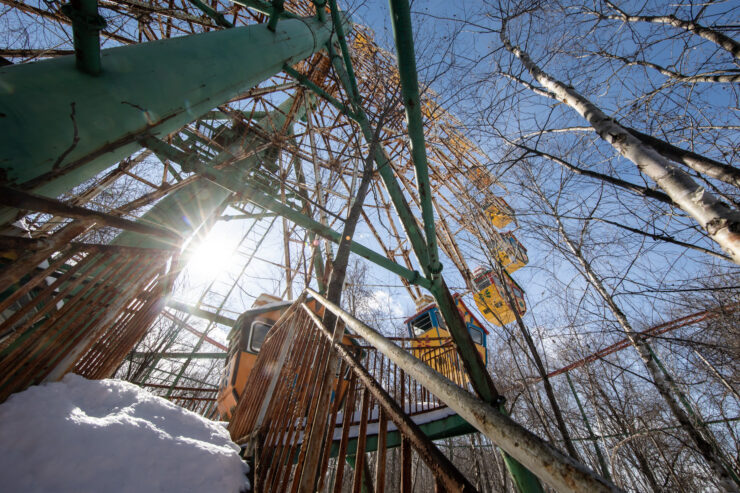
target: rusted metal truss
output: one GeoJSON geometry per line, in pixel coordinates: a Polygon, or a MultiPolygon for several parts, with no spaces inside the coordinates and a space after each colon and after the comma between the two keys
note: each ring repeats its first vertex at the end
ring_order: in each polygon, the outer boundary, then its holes
{"type": "Polygon", "coordinates": [[[3,320],[0,324],[0,401],[30,385],[58,378],[71,370],[89,378],[104,378],[112,375],[136,342],[142,337],[162,308],[163,297],[171,286],[172,277],[167,267],[173,252],[126,247],[82,244],[72,245],[36,268],[15,285],[3,285],[0,290],[12,293],[0,303],[3,320]]]}

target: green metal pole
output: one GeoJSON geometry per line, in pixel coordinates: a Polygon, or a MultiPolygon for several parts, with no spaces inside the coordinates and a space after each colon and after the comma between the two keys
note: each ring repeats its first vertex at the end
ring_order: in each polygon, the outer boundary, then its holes
{"type": "Polygon", "coordinates": [[[580,412],[583,421],[587,429],[589,437],[593,444],[601,470],[603,477],[611,482],[612,480],[609,469],[600,448],[596,437],[591,427],[591,426],[571,378],[569,372],[565,372],[567,380],[580,412]]]}
{"type": "Polygon", "coordinates": [[[208,320],[212,322],[221,324],[231,328],[236,324],[236,320],[228,317],[193,306],[171,299],[166,302],[167,306],[176,310],[190,314],[194,316],[208,320]]]}
{"type": "Polygon", "coordinates": [[[218,12],[209,6],[205,4],[199,0],[189,0],[192,4],[198,8],[216,22],[220,26],[226,28],[233,28],[235,25],[228,21],[222,13],[218,12]]]}
{"type": "Polygon", "coordinates": [[[432,194],[429,180],[428,165],[425,144],[424,129],[421,111],[421,102],[415,58],[415,54],[409,4],[407,0],[390,0],[390,8],[397,55],[402,97],[406,112],[407,126],[411,147],[411,156],[415,167],[417,186],[422,212],[422,217],[427,245],[429,269],[433,278],[439,275],[442,270],[442,265],[439,261],[432,194]]]}
{"type": "MultiPolygon", "coordinates": [[[[77,70],[72,56],[0,68],[0,105],[3,109],[3,130],[0,134],[0,147],[4,152],[0,169],[8,185],[48,196],[58,196],[141,148],[138,140],[147,135],[167,135],[219,105],[282,70],[283,64],[291,64],[309,56],[323,47],[331,37],[331,22],[322,23],[315,18],[282,19],[273,33],[264,25],[255,25],[102,50],[103,72],[97,77],[91,77],[77,70]]],[[[12,218],[11,210],[1,210],[0,224],[12,218]]]]}
{"type": "Polygon", "coordinates": [[[99,38],[99,31],[106,27],[106,22],[103,17],[98,14],[97,0],[72,0],[71,2],[62,6],[60,11],[72,20],[76,68],[86,74],[96,76],[102,73],[99,38]]]}
{"type": "MultiPolygon", "coordinates": [[[[387,155],[381,146],[376,146],[374,159],[379,173],[387,190],[396,211],[406,233],[425,276],[429,276],[427,257],[427,244],[417,225],[413,214],[394,175],[393,168],[387,155]]],[[[329,0],[331,11],[331,15],[337,34],[336,38],[342,51],[342,59],[336,52],[332,44],[327,46],[332,64],[352,102],[354,117],[360,128],[366,141],[371,144],[376,137],[365,112],[361,105],[361,99],[354,74],[344,33],[344,27],[341,15],[336,4],[336,0],[329,0]]]]}
{"type": "MultiPolygon", "coordinates": [[[[450,292],[441,276],[435,276],[432,282],[424,278],[425,283],[416,283],[430,290],[434,296],[457,345],[465,366],[468,371],[475,391],[488,402],[495,403],[500,399],[494,385],[458,311],[450,292]]],[[[431,277],[427,260],[429,249],[394,175],[390,161],[380,146],[377,146],[375,159],[378,170],[391,198],[414,251],[425,275],[431,277]]],[[[343,65],[332,46],[328,46],[332,62],[346,91],[350,94],[356,119],[367,142],[373,142],[374,133],[361,105],[356,82],[349,58],[344,34],[335,0],[329,0],[333,19],[336,23],[337,36],[340,47],[344,54],[343,65]]]]}

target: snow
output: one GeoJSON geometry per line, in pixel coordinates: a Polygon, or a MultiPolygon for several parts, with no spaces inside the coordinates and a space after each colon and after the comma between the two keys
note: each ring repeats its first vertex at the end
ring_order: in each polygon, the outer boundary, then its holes
{"type": "Polygon", "coordinates": [[[116,492],[238,492],[246,490],[248,466],[239,458],[239,447],[233,443],[223,426],[183,409],[132,384],[117,380],[88,380],[70,373],[62,381],[32,387],[11,397],[0,406],[0,490],[12,492],[73,492],[77,493],[116,492]]]}

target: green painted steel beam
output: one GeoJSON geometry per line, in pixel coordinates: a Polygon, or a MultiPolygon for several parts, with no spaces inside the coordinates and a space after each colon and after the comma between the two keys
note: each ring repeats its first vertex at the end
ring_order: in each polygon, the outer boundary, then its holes
{"type": "MultiPolygon", "coordinates": [[[[341,239],[341,234],[313,219],[280,202],[261,191],[249,185],[243,187],[245,197],[252,202],[287,218],[302,227],[338,244],[341,239]]],[[[350,248],[352,252],[404,278],[411,283],[429,288],[430,284],[428,280],[420,275],[417,271],[412,271],[402,266],[382,255],[352,240],[350,248]]]]}
{"type": "MultiPolygon", "coordinates": [[[[433,282],[427,281],[426,287],[432,292],[455,341],[476,392],[486,401],[494,403],[498,401],[499,396],[461,317],[447,286],[441,276],[435,276],[433,282]]],[[[431,277],[428,261],[428,246],[417,226],[416,221],[395,178],[390,162],[381,148],[376,151],[376,161],[379,171],[398,213],[399,217],[427,277],[431,277]]],[[[357,87],[348,54],[348,50],[335,0],[329,0],[340,46],[345,55],[343,67],[330,45],[329,49],[335,68],[345,88],[353,98],[354,112],[367,141],[371,142],[374,137],[372,129],[360,104],[359,97],[355,92],[357,87]]]]}
{"type": "Polygon", "coordinates": [[[98,14],[97,0],[73,0],[69,3],[61,6],[62,13],[72,21],[76,68],[85,74],[96,76],[101,73],[101,62],[99,32],[106,27],[106,20],[98,14]]]}
{"type": "MultiPolygon", "coordinates": [[[[477,430],[458,415],[456,414],[434,421],[418,425],[426,436],[431,440],[437,440],[464,435],[476,432],[477,430]]],[[[401,442],[401,434],[396,430],[387,432],[386,438],[386,448],[390,449],[400,446],[401,442]]],[[[372,452],[377,450],[378,446],[378,434],[367,436],[366,443],[365,452],[372,452]]],[[[347,448],[347,455],[356,455],[357,447],[357,438],[353,438],[348,441],[347,448]]],[[[338,451],[339,441],[335,440],[332,444],[331,453],[330,457],[335,457],[338,451]]]]}
{"type": "MultiPolygon", "coordinates": [[[[313,18],[283,19],[272,33],[265,25],[255,25],[102,50],[102,63],[105,68],[98,77],[91,77],[76,70],[73,56],[58,58],[0,68],[0,105],[3,109],[4,132],[0,133],[0,146],[4,151],[4,159],[0,164],[0,169],[8,185],[54,197],[71,189],[140,148],[139,139],[147,135],[167,135],[219,105],[281,71],[284,64],[296,63],[322,48],[331,37],[332,25],[313,18]]],[[[0,223],[12,219],[12,213],[4,209],[0,214],[0,223]]]]}
{"type": "Polygon", "coordinates": [[[285,11],[284,6],[284,0],[271,0],[271,10],[269,16],[268,29],[274,31],[281,14],[285,11]]]}
{"type": "Polygon", "coordinates": [[[408,0],[390,0],[390,8],[395,41],[401,88],[402,99],[405,107],[408,133],[410,138],[411,156],[415,167],[417,187],[421,206],[425,237],[427,241],[427,246],[429,269],[432,277],[438,276],[442,269],[438,254],[432,193],[430,185],[424,133],[424,127],[421,111],[421,99],[419,89],[409,3],[408,0]]]}
{"type": "MultiPolygon", "coordinates": [[[[455,414],[433,421],[420,424],[419,427],[426,436],[432,441],[437,440],[464,435],[477,432],[475,428],[457,414],[455,414]]],[[[388,449],[400,446],[401,442],[401,433],[397,430],[387,431],[386,438],[386,448],[388,449]]],[[[378,434],[367,435],[366,442],[365,452],[372,452],[378,450],[378,434]]],[[[357,437],[348,439],[347,446],[347,456],[352,456],[356,455],[357,447],[357,437]]],[[[333,440],[330,452],[330,457],[336,457],[339,449],[339,440],[333,440]]],[[[298,452],[293,460],[297,460],[298,452]]]]}
{"type": "MultiPolygon", "coordinates": [[[[261,0],[231,0],[233,3],[255,10],[268,16],[272,14],[273,9],[271,3],[261,0]]],[[[291,19],[289,18],[300,18],[298,15],[289,11],[283,11],[279,16],[291,19]]]]}
{"type": "Polygon", "coordinates": [[[212,19],[220,26],[226,28],[233,28],[234,24],[227,20],[223,14],[215,10],[201,1],[199,0],[189,0],[191,4],[195,6],[207,15],[212,19]]]}
{"type": "MultiPolygon", "coordinates": [[[[399,218],[412,246],[413,251],[418,260],[423,272],[426,277],[430,275],[427,259],[427,244],[421,231],[418,227],[414,216],[397,181],[389,158],[381,146],[375,146],[374,161],[399,218]]],[[[359,125],[364,138],[369,145],[377,138],[362,106],[356,80],[349,55],[349,51],[344,34],[344,28],[341,15],[336,4],[336,0],[329,0],[332,20],[337,33],[336,38],[342,53],[341,58],[331,43],[327,46],[332,64],[339,77],[341,83],[351,100],[356,121],[359,125]]]]}
{"type": "Polygon", "coordinates": [[[348,115],[351,119],[356,119],[355,115],[343,104],[314,83],[309,78],[287,65],[282,68],[286,73],[298,81],[299,83],[327,101],[342,113],[348,115]]]}

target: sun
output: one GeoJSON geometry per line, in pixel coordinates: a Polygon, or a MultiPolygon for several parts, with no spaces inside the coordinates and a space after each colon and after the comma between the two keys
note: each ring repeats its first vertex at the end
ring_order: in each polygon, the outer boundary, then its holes
{"type": "Polygon", "coordinates": [[[199,279],[213,279],[228,268],[233,263],[234,251],[234,245],[229,241],[219,235],[210,234],[209,236],[192,247],[188,256],[187,265],[187,270],[192,277],[199,279]]]}

